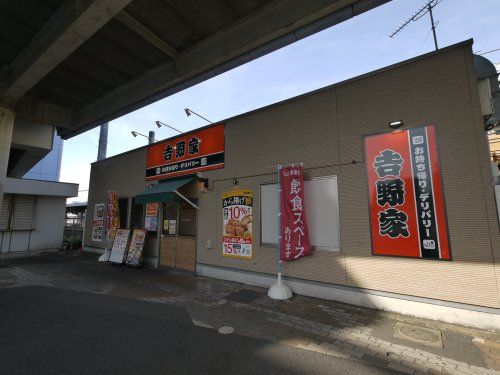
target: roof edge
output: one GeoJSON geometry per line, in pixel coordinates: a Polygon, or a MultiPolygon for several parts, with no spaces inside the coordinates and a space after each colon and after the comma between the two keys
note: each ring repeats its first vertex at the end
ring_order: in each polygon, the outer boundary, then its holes
{"type": "MultiPolygon", "coordinates": [[[[395,63],[378,69],[325,86],[290,98],[286,99],[252,110],[221,120],[205,126],[190,130],[181,134],[184,136],[196,131],[211,127],[232,121],[236,119],[250,115],[257,112],[275,107],[293,101],[341,86],[346,84],[372,76],[418,61],[428,58],[432,56],[442,54],[454,49],[461,48],[468,46],[472,46],[474,42],[472,38],[456,43],[425,54],[416,56],[412,58],[395,63]]],[[[156,142],[123,152],[104,159],[92,162],[91,165],[102,163],[114,158],[145,149],[150,146],[161,142],[173,140],[181,135],[177,135],[156,142]]]]}

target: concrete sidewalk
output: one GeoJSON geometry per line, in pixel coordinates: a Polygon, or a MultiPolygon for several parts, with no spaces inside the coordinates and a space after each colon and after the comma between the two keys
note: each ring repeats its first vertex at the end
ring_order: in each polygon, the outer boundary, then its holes
{"type": "Polygon", "coordinates": [[[295,295],[290,301],[273,301],[266,296],[267,290],[237,283],[189,275],[168,270],[136,269],[97,263],[97,256],[70,252],[54,254],[44,254],[39,257],[5,260],[0,263],[0,288],[37,285],[119,296],[184,307],[195,325],[238,335],[267,340],[320,353],[327,356],[341,357],[412,374],[489,374],[500,373],[500,333],[491,332],[347,305],[336,302],[295,295]]]}

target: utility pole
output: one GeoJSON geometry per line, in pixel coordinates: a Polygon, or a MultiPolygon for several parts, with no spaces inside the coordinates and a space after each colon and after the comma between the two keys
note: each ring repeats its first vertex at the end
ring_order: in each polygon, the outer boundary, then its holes
{"type": "Polygon", "coordinates": [[[431,26],[433,34],[435,46],[435,49],[438,50],[438,46],[436,33],[435,26],[436,26],[434,22],[432,10],[433,6],[432,7],[431,3],[428,3],[428,9],[430,16],[431,22],[431,26]]]}
{"type": "Polygon", "coordinates": [[[392,38],[395,36],[406,27],[410,23],[418,20],[428,13],[429,13],[431,22],[431,27],[433,34],[435,49],[438,50],[438,46],[436,30],[437,25],[434,21],[433,14],[433,8],[444,0],[430,0],[421,8],[416,12],[408,19],[395,31],[388,37],[392,38]]]}

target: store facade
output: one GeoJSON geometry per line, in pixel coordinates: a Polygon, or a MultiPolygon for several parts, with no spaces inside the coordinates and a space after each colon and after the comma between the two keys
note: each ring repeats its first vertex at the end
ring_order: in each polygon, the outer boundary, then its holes
{"type": "MultiPolygon", "coordinates": [[[[122,227],[145,227],[146,204],[157,202],[156,229],[148,232],[145,254],[147,263],[177,268],[208,276],[229,279],[256,285],[269,286],[275,281],[277,250],[277,164],[303,163],[305,178],[305,201],[312,255],[284,264],[283,273],[294,292],[441,320],[487,327],[499,327],[500,289],[500,239],[498,218],[472,52],[472,41],[468,41],[227,120],[221,123],[154,144],[106,159],[92,164],[89,197],[89,210],[85,246],[103,247],[103,243],[92,241],[92,207],[105,201],[108,190],[116,191],[124,209],[122,227]],[[396,248],[394,253],[379,252],[373,230],[378,212],[373,213],[370,195],[375,181],[369,175],[375,161],[367,158],[367,138],[387,134],[390,149],[393,135],[414,133],[423,128],[428,141],[429,168],[439,167],[439,178],[427,182],[433,186],[433,205],[436,215],[434,235],[440,250],[429,240],[413,253],[396,248]],[[223,208],[235,203],[234,196],[247,217],[229,227],[234,235],[241,235],[251,246],[237,252],[226,246],[224,236],[228,231],[223,208]],[[223,131],[199,143],[202,158],[190,164],[196,158],[182,155],[178,161],[166,158],[178,142],[184,140],[187,154],[189,141],[203,131],[215,127],[223,131]],[[404,124],[396,133],[388,125],[399,119],[404,124]],[[224,147],[203,150],[214,139],[224,147]]],[[[421,230],[418,239],[424,237],[426,223],[408,223],[408,233],[401,231],[399,239],[421,230]]],[[[415,180],[412,196],[414,215],[426,215],[416,206],[419,181],[415,180]]]]}

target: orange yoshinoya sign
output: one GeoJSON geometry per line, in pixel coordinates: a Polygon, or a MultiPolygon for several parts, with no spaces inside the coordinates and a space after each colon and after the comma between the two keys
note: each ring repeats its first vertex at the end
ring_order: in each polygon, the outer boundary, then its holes
{"type": "Polygon", "coordinates": [[[372,247],[373,254],[434,259],[450,260],[451,256],[440,167],[437,150],[436,134],[434,126],[425,126],[402,131],[374,135],[365,137],[365,149],[368,183],[372,247]]]}
{"type": "Polygon", "coordinates": [[[209,127],[157,143],[149,147],[147,151],[146,176],[146,180],[153,180],[179,176],[209,170],[221,168],[224,166],[224,124],[221,124],[209,127]]]}

